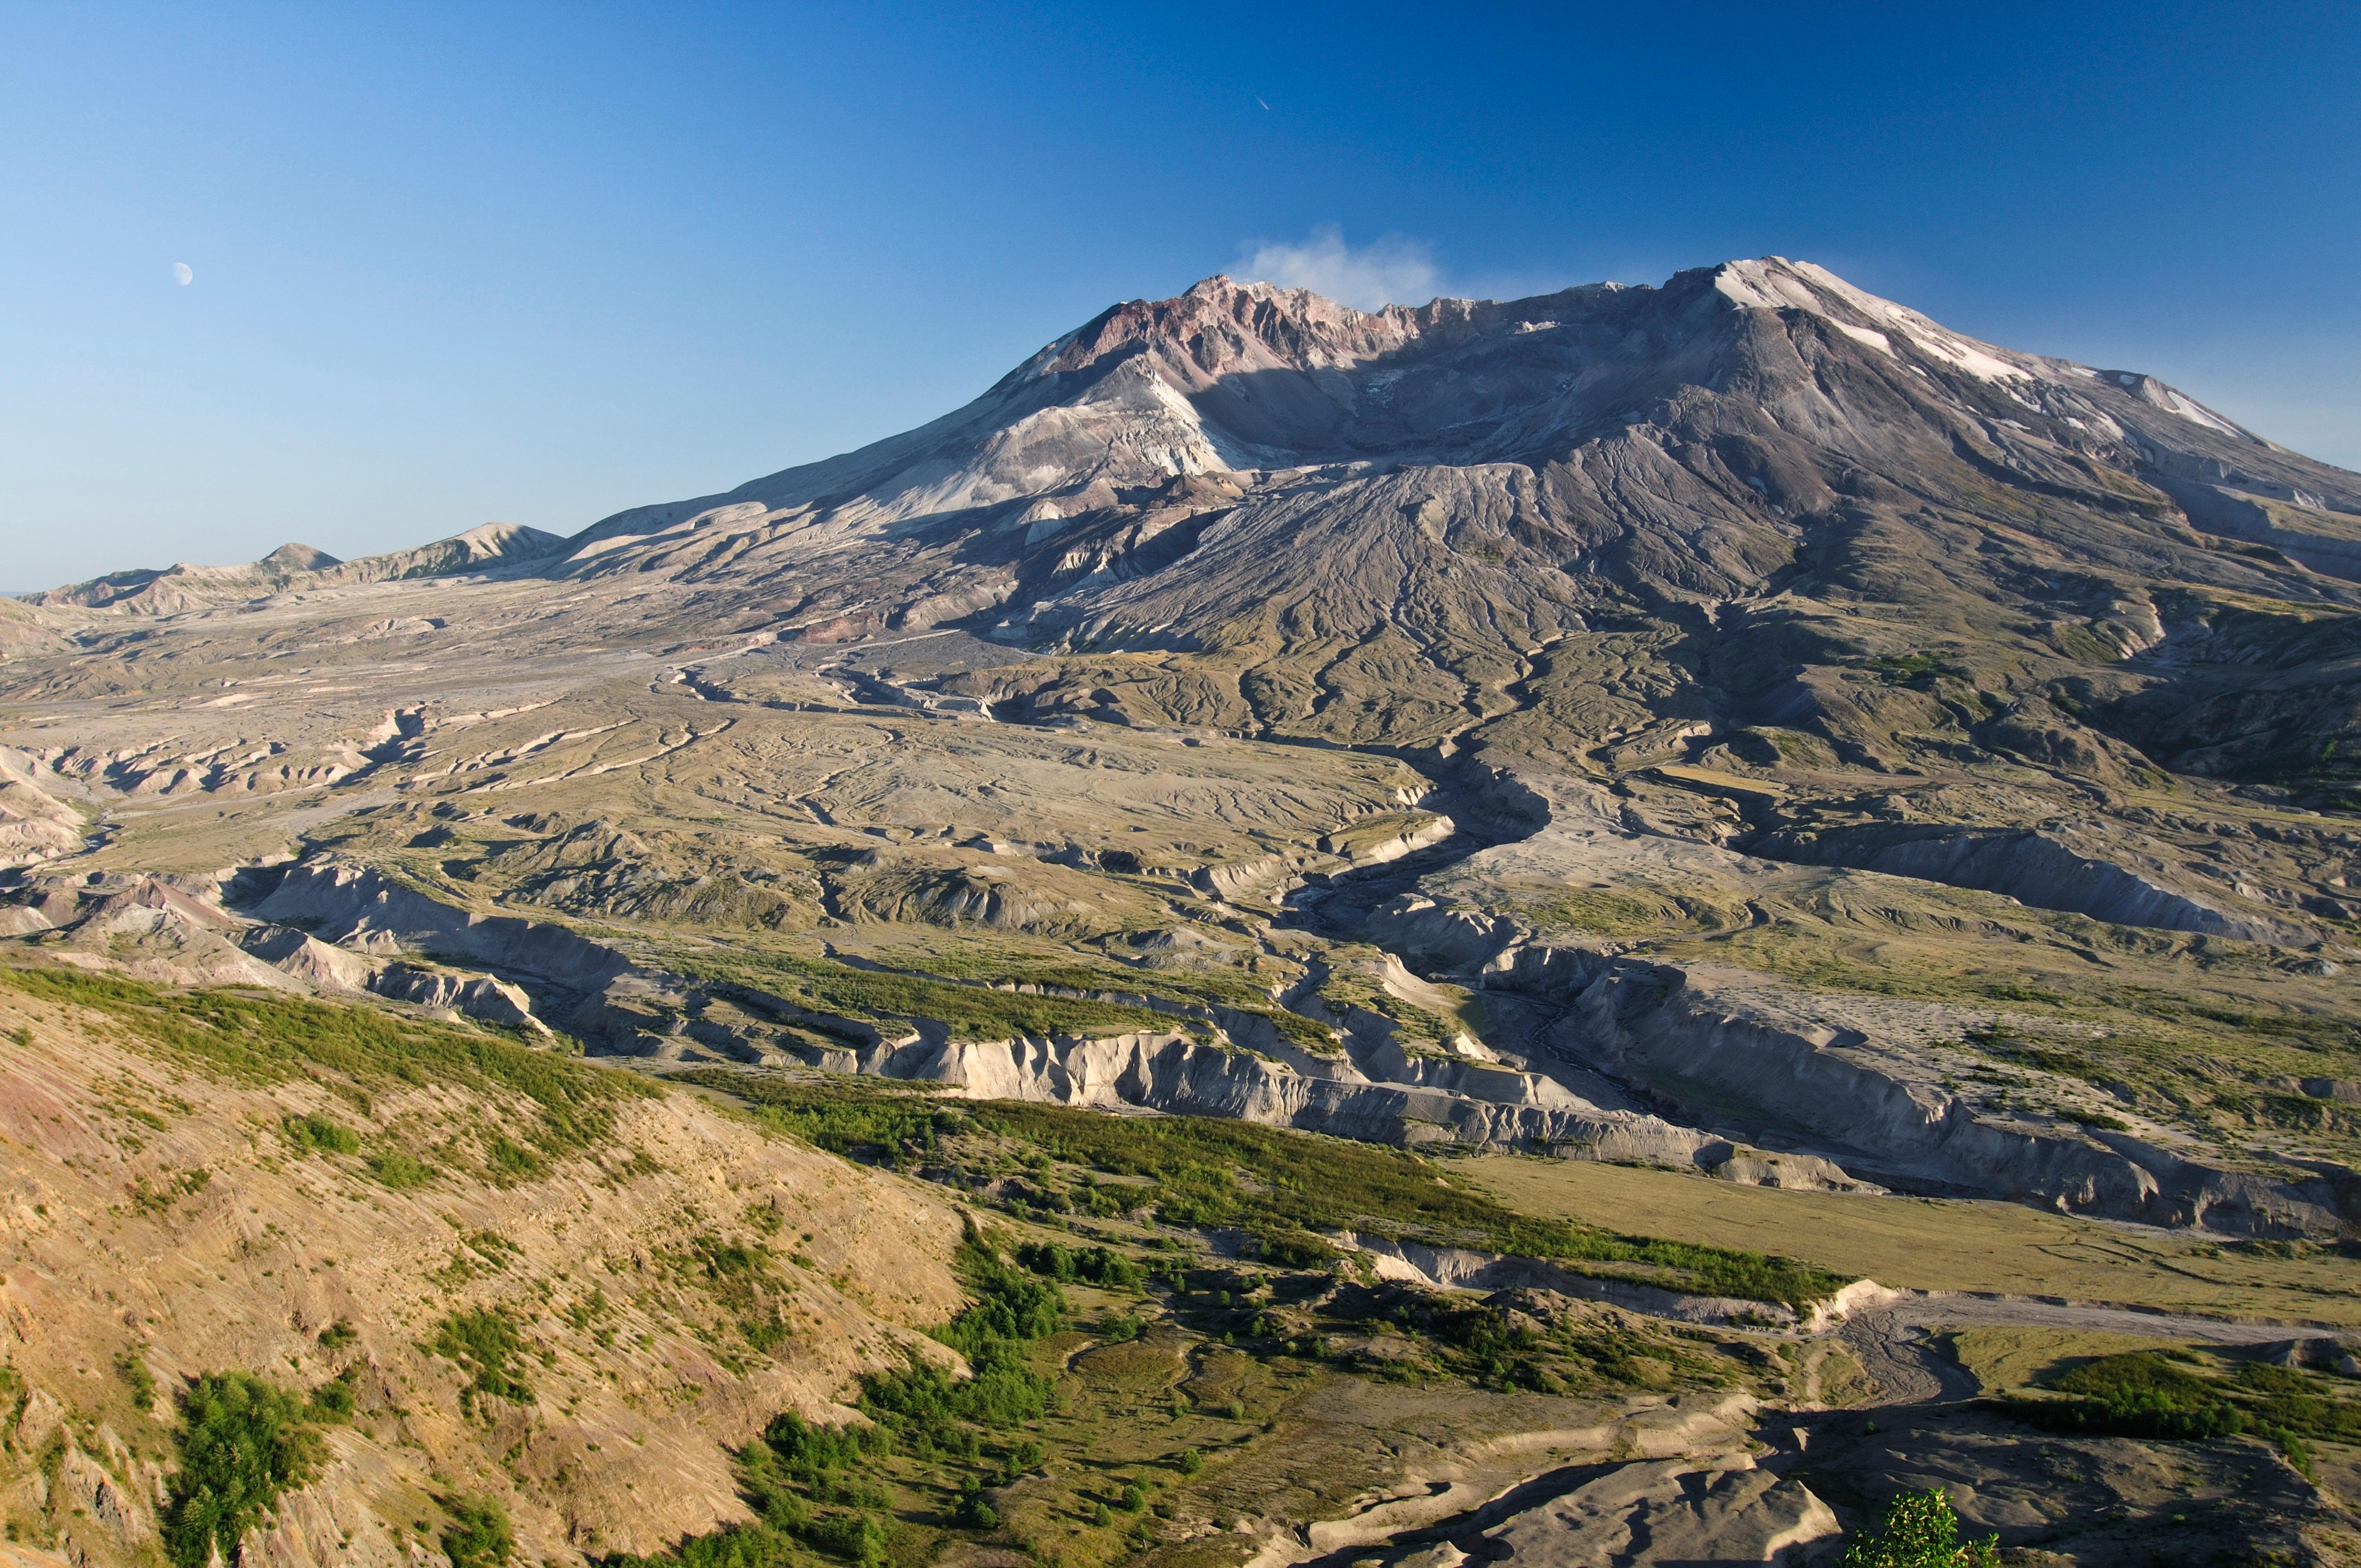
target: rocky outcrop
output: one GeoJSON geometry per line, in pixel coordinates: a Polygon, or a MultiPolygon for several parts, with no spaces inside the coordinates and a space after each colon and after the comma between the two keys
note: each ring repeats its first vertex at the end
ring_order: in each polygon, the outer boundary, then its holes
{"type": "Polygon", "coordinates": [[[381,964],[364,955],[322,942],[293,927],[264,925],[252,927],[237,938],[245,950],[285,973],[322,990],[357,992],[368,989],[381,964]]]}
{"type": "Polygon", "coordinates": [[[808,1053],[813,1065],[950,1085],[972,1098],[1032,1100],[1113,1110],[1133,1108],[1256,1122],[1401,1146],[1437,1144],[1555,1150],[1599,1158],[1691,1165],[1728,1151],[1722,1141],[1654,1118],[1587,1106],[1545,1080],[1503,1073],[1484,1096],[1453,1089],[1312,1075],[1221,1042],[1177,1030],[1169,1033],[970,1041],[927,1039],[808,1053]]]}
{"type": "Polygon", "coordinates": [[[485,1022],[548,1033],[546,1026],[533,1014],[530,997],[520,987],[491,977],[460,975],[421,969],[406,964],[392,964],[370,976],[367,989],[390,999],[455,1013],[485,1022]]]}
{"type": "MultiPolygon", "coordinates": [[[[566,1023],[597,1048],[672,1059],[695,1047],[745,1061],[776,1060],[952,1085],[971,1095],[1235,1118],[1405,1146],[1431,1143],[1546,1150],[1588,1157],[1717,1168],[1731,1157],[1727,1141],[1648,1115],[1595,1107],[1548,1078],[1477,1060],[1426,1058],[1400,1063],[1406,1081],[1374,1080],[1348,1060],[1313,1057],[1280,1038],[1267,1020],[1235,1009],[1156,1004],[1195,1025],[1166,1032],[955,1041],[938,1025],[890,1029],[738,986],[732,992],[784,1021],[845,1041],[840,1047],[785,1040],[692,1016],[695,987],[555,924],[461,912],[369,869],[327,862],[291,867],[250,912],[311,927],[313,945],[388,956],[412,951],[558,988],[576,999],[566,1023]],[[1265,1049],[1247,1048],[1229,1034],[1233,1025],[1265,1049]]],[[[446,1006],[474,996],[493,1022],[530,1020],[522,990],[395,968],[366,982],[376,992],[446,1006]],[[514,1003],[516,1018],[500,1015],[500,998],[514,1003]]],[[[321,962],[320,956],[277,938],[288,961],[321,962]]]]}
{"type": "MultiPolygon", "coordinates": [[[[1946,1022],[1941,1009],[1884,1043],[1864,1029],[1817,1022],[1811,1002],[1753,975],[1625,959],[1602,950],[1541,942],[1518,922],[1405,894],[1376,912],[1369,929],[1390,944],[1471,975],[1487,987],[1547,1001],[1559,1014],[1548,1039],[1565,1058],[1640,1089],[1657,1103],[1711,1125],[1733,1121],[1841,1152],[1841,1171],[1896,1185],[2015,1200],[2104,1217],[2249,1234],[2331,1234],[2361,1224],[2361,1176],[2323,1161],[2304,1179],[2236,1170],[2191,1157],[2148,1135],[2098,1127],[1996,1121],[1943,1085],[1938,1045],[1959,1037],[1971,1017],[1946,1022]]],[[[1732,1175],[1747,1174],[1752,1155],[1731,1155],[1732,1175]]]]}

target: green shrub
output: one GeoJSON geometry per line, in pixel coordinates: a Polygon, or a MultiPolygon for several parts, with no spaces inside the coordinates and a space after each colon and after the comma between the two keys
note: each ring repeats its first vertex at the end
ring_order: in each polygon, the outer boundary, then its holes
{"type": "Polygon", "coordinates": [[[247,1374],[235,1372],[201,1375],[180,1397],[179,1465],[170,1484],[161,1535],[167,1556],[181,1568],[204,1568],[216,1545],[226,1559],[236,1562],[239,1540],[262,1520],[282,1492],[307,1483],[317,1472],[324,1450],[295,1396],[247,1374]]]}
{"type": "Polygon", "coordinates": [[[833,1515],[815,1521],[803,1531],[804,1539],[819,1550],[859,1564],[861,1568],[883,1568],[895,1532],[892,1521],[874,1513],[862,1512],[833,1515]]]}
{"type": "Polygon", "coordinates": [[[282,1118],[281,1132],[297,1152],[302,1154],[330,1153],[344,1155],[357,1154],[361,1140],[353,1130],[319,1113],[310,1113],[300,1116],[290,1114],[282,1118]]]}
{"type": "Polygon", "coordinates": [[[472,1413],[477,1398],[489,1397],[522,1404],[533,1398],[531,1387],[511,1371],[511,1362],[523,1349],[523,1342],[513,1321],[501,1309],[478,1309],[447,1315],[425,1348],[456,1363],[472,1376],[461,1393],[463,1410],[472,1413]]]}
{"type": "Polygon", "coordinates": [[[1027,1243],[1018,1246],[1016,1255],[1018,1263],[1033,1272],[1063,1282],[1082,1281],[1113,1289],[1138,1289],[1146,1277],[1137,1263],[1123,1255],[1103,1246],[1074,1249],[1054,1242],[1044,1244],[1027,1243]]]}
{"type": "Polygon", "coordinates": [[[130,1389],[136,1408],[143,1413],[147,1412],[154,1402],[157,1387],[152,1374],[143,1359],[135,1352],[127,1350],[117,1354],[115,1364],[115,1371],[130,1389]]]}
{"type": "Polygon", "coordinates": [[[539,1163],[533,1152],[502,1135],[494,1132],[486,1141],[488,1162],[496,1179],[518,1181],[537,1174],[539,1163]]]}
{"type": "Polygon", "coordinates": [[[367,1162],[370,1173],[383,1185],[394,1190],[408,1190],[424,1186],[433,1179],[434,1172],[432,1167],[400,1150],[388,1150],[371,1155],[367,1162]]]}
{"type": "Polygon", "coordinates": [[[442,1545],[454,1568],[496,1568],[511,1561],[515,1552],[510,1519],[502,1504],[494,1498],[465,1497],[450,1501],[446,1506],[449,1521],[442,1534],[442,1545]]]}
{"type": "Polygon", "coordinates": [[[1860,1537],[1848,1545],[1841,1568],[1992,1568],[1999,1563],[1997,1535],[1962,1545],[1958,1540],[1958,1520],[1947,1495],[1938,1488],[1918,1493],[1904,1493],[1890,1503],[1880,1531],[1860,1537]]]}
{"type": "Polygon", "coordinates": [[[2015,1401],[2010,1409],[2021,1419],[2051,1431],[2162,1439],[2206,1439],[2235,1435],[2249,1429],[2246,1415],[2218,1386],[2171,1364],[2158,1352],[2138,1352],[2094,1358],[2051,1380],[2049,1386],[2067,1398],[2015,1401]]]}
{"type": "Polygon", "coordinates": [[[307,1418],[324,1424],[340,1424],[351,1419],[357,1407],[357,1368],[347,1367],[336,1376],[315,1387],[305,1402],[304,1413],[307,1418]]]}
{"type": "Polygon", "coordinates": [[[959,1263],[977,1299],[936,1336],[967,1356],[972,1376],[956,1383],[938,1365],[915,1358],[895,1373],[865,1375],[859,1409],[922,1452],[950,1448],[973,1453],[974,1438],[963,1426],[1002,1431],[1046,1414],[1054,1390],[1054,1379],[1033,1369],[1023,1345],[1053,1334],[1062,1321],[1065,1301],[1055,1285],[1010,1270],[979,1237],[971,1236],[961,1248],[959,1263]]]}

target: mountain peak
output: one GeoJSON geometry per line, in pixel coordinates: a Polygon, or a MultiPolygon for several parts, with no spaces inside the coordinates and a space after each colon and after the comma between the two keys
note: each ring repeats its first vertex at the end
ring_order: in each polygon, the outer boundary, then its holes
{"type": "Polygon", "coordinates": [[[342,564],[340,559],[314,547],[298,542],[290,542],[280,546],[260,559],[258,565],[267,570],[289,574],[326,569],[342,564]]]}
{"type": "Polygon", "coordinates": [[[1115,306],[1044,349],[1027,367],[1036,377],[1071,374],[1143,351],[1154,352],[1185,386],[1241,371],[1283,367],[1300,370],[1345,366],[1398,347],[1412,334],[1411,313],[1396,305],[1378,313],[1364,313],[1311,291],[1216,275],[1202,280],[1178,296],[1155,301],[1136,300],[1115,306]]]}

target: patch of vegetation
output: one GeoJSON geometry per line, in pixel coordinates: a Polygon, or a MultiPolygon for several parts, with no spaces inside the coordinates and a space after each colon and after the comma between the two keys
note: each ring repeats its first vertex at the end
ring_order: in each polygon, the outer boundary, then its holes
{"type": "Polygon", "coordinates": [[[153,1405],[158,1387],[152,1374],[143,1359],[133,1351],[126,1350],[117,1354],[114,1368],[131,1392],[135,1408],[144,1413],[153,1405]]]}
{"type": "Polygon", "coordinates": [[[960,1252],[959,1266],[976,1299],[936,1336],[965,1354],[973,1376],[956,1381],[937,1364],[915,1357],[902,1369],[863,1376],[858,1405],[871,1424],[819,1427],[791,1412],[778,1416],[740,1458],[741,1485],[759,1518],[753,1522],[690,1540],[663,1559],[609,1557],[605,1568],[785,1568],[818,1553],[867,1568],[884,1568],[902,1532],[891,1491],[877,1479],[883,1459],[897,1454],[966,1470],[950,1521],[959,1528],[991,1531],[1001,1520],[984,1495],[988,1486],[1004,1486],[1042,1463],[1042,1444],[997,1435],[1045,1414],[1056,1379],[1032,1367],[1027,1347],[1058,1331],[1066,1308],[1057,1287],[1005,1265],[994,1245],[972,1234],[960,1252]]]}
{"type": "Polygon", "coordinates": [[[1442,1042],[1451,1039],[1462,1029],[1459,1021],[1402,999],[1351,969],[1337,969],[1321,984],[1319,995],[1334,1011],[1362,1010],[1390,1020],[1413,1038],[1442,1042]]]}
{"type": "Polygon", "coordinates": [[[1850,1541],[1840,1568],[1995,1568],[1999,1562],[1997,1535],[1962,1544],[1958,1538],[1958,1519],[1947,1494],[1938,1487],[1920,1492],[1901,1494],[1890,1503],[1880,1529],[1850,1541]]]}
{"type": "MultiPolygon", "coordinates": [[[[1964,1038],[1992,1056],[2058,1075],[2088,1079],[2100,1069],[2084,1053],[2031,1040],[2007,1028],[1993,1027],[1968,1030],[1964,1038]]],[[[2057,998],[2035,992],[2015,997],[1995,999],[2058,1002],[2057,998]]]]}
{"type": "Polygon", "coordinates": [[[884,1157],[895,1164],[904,1157],[921,1157],[939,1147],[942,1138],[972,1129],[974,1124],[962,1109],[932,1101],[924,1086],[849,1078],[838,1082],[768,1079],[726,1069],[703,1069],[677,1075],[680,1080],[722,1091],[750,1102],[760,1119],[833,1154],[884,1157]]]}
{"type": "Polygon", "coordinates": [[[445,1266],[434,1272],[435,1282],[450,1289],[479,1277],[505,1272],[522,1249],[496,1233],[481,1229],[462,1237],[460,1245],[445,1266]]]}
{"type": "Polygon", "coordinates": [[[411,1190],[426,1185],[434,1179],[434,1170],[433,1167],[401,1150],[385,1150],[371,1155],[366,1163],[372,1176],[384,1186],[394,1190],[411,1190]]]}
{"type": "Polygon", "coordinates": [[[1670,902],[1602,890],[1554,890],[1518,897],[1512,906],[1515,913],[1539,928],[1578,931],[1605,936],[1637,936],[1692,923],[1710,928],[1729,923],[1718,910],[1702,909],[1695,915],[1670,902]]]}
{"type": "Polygon", "coordinates": [[[979,1446],[973,1429],[1004,1430],[1040,1417],[1049,1406],[1055,1381],[1033,1369],[1023,1345],[1058,1332],[1067,1307],[1058,1287],[1005,1266],[995,1250],[972,1234],[962,1245],[959,1265],[976,1299],[936,1336],[967,1357],[972,1376],[956,1383],[937,1364],[917,1358],[893,1373],[865,1375],[859,1407],[906,1448],[923,1455],[943,1451],[972,1458],[979,1446]]]}
{"type": "Polygon", "coordinates": [[[201,1167],[190,1170],[174,1173],[160,1173],[155,1178],[141,1177],[134,1179],[131,1190],[132,1205],[137,1212],[152,1215],[163,1213],[182,1199],[202,1192],[210,1182],[210,1172],[201,1167]]]}
{"type": "Polygon", "coordinates": [[[2272,1442],[2301,1468],[2309,1465],[2311,1440],[2351,1442],[2361,1439],[2361,1404],[2333,1397],[2325,1383],[2292,1370],[2251,1362],[2241,1364],[2229,1380],[2208,1376],[2192,1362],[2178,1361],[2168,1353],[2144,1351],[2092,1358],[2048,1380],[2058,1398],[2005,1400],[2009,1414],[2045,1430],[2169,1440],[2202,1440],[2250,1433],[2272,1442]]]}
{"type": "Polygon", "coordinates": [[[512,1317],[500,1308],[479,1308],[446,1315],[424,1348],[455,1363],[471,1376],[460,1392],[463,1413],[474,1414],[478,1400],[494,1398],[525,1404],[533,1398],[532,1389],[512,1368],[524,1351],[524,1341],[512,1317]]]}
{"type": "Polygon", "coordinates": [[[1100,1245],[1077,1249],[1054,1242],[1019,1245],[1015,1255],[1018,1263],[1036,1274],[1062,1282],[1081,1281],[1111,1289],[1135,1290],[1140,1288],[1146,1277],[1137,1265],[1122,1254],[1100,1245]]]}
{"type": "Polygon", "coordinates": [[[988,1102],[973,1111],[979,1125],[1035,1145],[1055,1158],[1156,1182],[1158,1214],[1170,1223],[1242,1228],[1269,1247],[1284,1248],[1294,1239],[1345,1230],[1441,1242],[1572,1264],[1629,1264],[1666,1277],[1675,1288],[1801,1305],[1832,1293],[1846,1281],[1825,1271],[1784,1259],[1611,1233],[1516,1214],[1476,1185],[1455,1181],[1435,1165],[1401,1150],[1245,1123],[1188,1117],[1115,1118],[1071,1108],[1017,1102],[988,1102]]]}
{"type": "MultiPolygon", "coordinates": [[[[1971,673],[1960,665],[1930,653],[1883,656],[1868,661],[1868,667],[1875,672],[1888,685],[1910,685],[1927,688],[1943,677],[1965,682],[1972,679],[1971,673]]],[[[2111,649],[2107,649],[2100,657],[2111,662],[2120,655],[2111,649]]]]}
{"type": "Polygon", "coordinates": [[[514,1544],[511,1523],[504,1507],[495,1498],[467,1497],[455,1499],[445,1504],[448,1520],[440,1539],[452,1568],[498,1568],[514,1559],[514,1544]]]}
{"type": "Polygon", "coordinates": [[[996,1039],[1017,1036],[1097,1035],[1171,1028],[1186,1021],[1127,1003],[1016,993],[895,972],[862,970],[824,960],[766,952],[759,964],[702,959],[676,963],[681,971],[730,989],[734,998],[760,1007],[767,995],[795,1009],[870,1022],[929,1020],[941,1023],[959,1039],[996,1039]]]}
{"type": "Polygon", "coordinates": [[[1255,1237],[1269,1261],[1318,1260],[1333,1255],[1319,1233],[1351,1231],[1474,1247],[1649,1280],[1675,1289],[1805,1306],[1842,1288],[1845,1278],[1810,1265],[1760,1254],[1629,1235],[1515,1213],[1475,1184],[1457,1181],[1435,1165],[1401,1150],[1246,1123],[1190,1117],[1115,1118],[1076,1108],[1013,1102],[972,1102],[952,1113],[922,1095],[879,1084],[788,1080],[727,1069],[701,1069],[685,1078],[741,1097],[769,1124],[840,1155],[939,1139],[963,1124],[1035,1149],[1049,1159],[1151,1182],[1158,1216],[1170,1224],[1241,1229],[1255,1237]]]}
{"type": "Polygon", "coordinates": [[[204,1568],[216,1546],[231,1561],[245,1532],[260,1522],[284,1491],[305,1485],[318,1471],[324,1449],[303,1405],[294,1395],[247,1374],[209,1373],[197,1377],[180,1397],[179,1465],[171,1479],[162,1521],[162,1541],[168,1558],[180,1568],[204,1568]]]}
{"type": "Polygon", "coordinates": [[[953,954],[895,948],[881,952],[880,958],[911,970],[944,980],[1007,982],[1088,993],[1126,993],[1178,1003],[1224,1007],[1266,1018],[1290,1042],[1315,1053],[1333,1054],[1338,1047],[1330,1028],[1274,1003],[1267,987],[1246,973],[1219,970],[1135,969],[1010,952],[971,942],[953,954]]]}
{"type": "Polygon", "coordinates": [[[300,1116],[291,1113],[281,1119],[281,1131],[291,1146],[299,1154],[330,1153],[341,1155],[355,1155],[360,1150],[360,1138],[353,1130],[319,1113],[310,1113],[300,1116]]]}
{"type": "Polygon", "coordinates": [[[174,992],[120,978],[52,966],[0,966],[0,982],[45,1002],[96,1012],[125,1025],[131,1036],[173,1059],[214,1074],[258,1084],[283,1081],[313,1069],[327,1069],[358,1080],[450,1085],[521,1096],[537,1109],[529,1140],[543,1153],[554,1156],[579,1152],[607,1141],[616,1103],[627,1098],[661,1093],[661,1089],[630,1074],[608,1071],[499,1036],[394,1015],[362,1006],[339,1006],[300,998],[211,990],[174,992]]]}
{"type": "Polygon", "coordinates": [[[533,1152],[498,1132],[493,1132],[485,1138],[484,1145],[489,1173],[495,1181],[503,1185],[528,1179],[539,1173],[540,1164],[533,1152]]]}
{"type": "MultiPolygon", "coordinates": [[[[664,1255],[675,1277],[703,1291],[730,1316],[752,1348],[768,1354],[785,1342],[792,1332],[784,1307],[793,1289],[774,1277],[771,1249],[762,1244],[733,1243],[710,1235],[700,1235],[664,1255]]],[[[603,1296],[597,1296],[593,1304],[602,1311],[605,1307],[603,1296]]]]}
{"type": "Polygon", "coordinates": [[[1664,1388],[1678,1383],[1713,1387],[1728,1383],[1729,1366],[1671,1337],[1584,1315],[1561,1321],[1523,1311],[1514,1297],[1482,1299],[1391,1283],[1345,1288],[1327,1310],[1337,1317],[1411,1338],[1421,1353],[1414,1358],[1372,1347],[1347,1357],[1356,1371],[1394,1381],[1422,1381],[1442,1375],[1501,1390],[1525,1389],[1554,1395],[1602,1386],[1609,1389],[1664,1388]]]}
{"type": "Polygon", "coordinates": [[[347,1367],[335,1377],[316,1387],[307,1398],[304,1408],[305,1417],[323,1424],[341,1424],[351,1420],[357,1408],[357,1368],[347,1367]]]}

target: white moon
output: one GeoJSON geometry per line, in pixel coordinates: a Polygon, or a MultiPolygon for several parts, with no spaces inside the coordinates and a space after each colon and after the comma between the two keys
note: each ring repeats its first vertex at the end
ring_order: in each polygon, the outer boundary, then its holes
{"type": "Polygon", "coordinates": [[[177,284],[185,287],[192,282],[193,275],[192,268],[183,262],[175,262],[171,269],[171,273],[177,284]]]}

